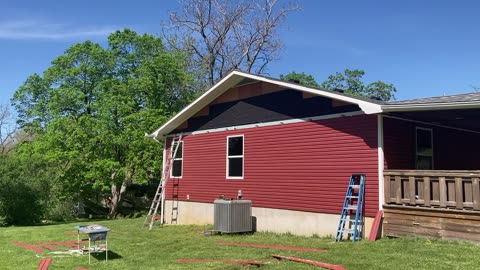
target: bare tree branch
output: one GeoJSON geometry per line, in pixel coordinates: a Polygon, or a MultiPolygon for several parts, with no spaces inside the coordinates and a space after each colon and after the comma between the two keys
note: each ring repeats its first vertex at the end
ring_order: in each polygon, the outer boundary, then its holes
{"type": "Polygon", "coordinates": [[[7,105],[0,105],[0,156],[6,155],[13,149],[15,144],[16,144],[15,139],[15,135],[17,131],[16,125],[14,122],[13,117],[7,105]]]}
{"type": "Polygon", "coordinates": [[[174,43],[169,43],[172,47],[192,53],[192,66],[207,71],[206,83],[212,85],[233,69],[239,69],[254,73],[264,73],[269,62],[277,60],[279,51],[284,47],[279,37],[278,31],[286,19],[289,13],[300,9],[297,3],[280,7],[277,0],[241,0],[237,1],[219,0],[193,0],[181,2],[182,8],[182,13],[171,13],[170,18],[170,29],[186,37],[183,41],[176,38],[174,43]]]}

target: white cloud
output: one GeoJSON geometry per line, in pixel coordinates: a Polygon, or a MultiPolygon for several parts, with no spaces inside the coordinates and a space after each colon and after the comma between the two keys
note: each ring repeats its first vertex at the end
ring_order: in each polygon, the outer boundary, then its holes
{"type": "Polygon", "coordinates": [[[71,25],[56,23],[52,23],[40,20],[16,20],[14,21],[0,21],[0,39],[19,40],[33,39],[54,40],[60,40],[82,38],[91,38],[95,37],[106,36],[118,29],[110,26],[94,27],[91,26],[87,27],[72,27],[71,25]]]}

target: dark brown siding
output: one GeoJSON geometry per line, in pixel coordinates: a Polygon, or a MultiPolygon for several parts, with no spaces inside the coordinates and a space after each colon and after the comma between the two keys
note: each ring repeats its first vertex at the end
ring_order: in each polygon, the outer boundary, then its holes
{"type": "Polygon", "coordinates": [[[462,131],[395,119],[384,117],[384,151],[385,155],[386,169],[415,169],[415,128],[418,127],[432,128],[433,132],[434,158],[434,170],[476,170],[480,169],[480,134],[462,131]]]}
{"type": "Polygon", "coordinates": [[[385,169],[415,169],[415,136],[414,138],[415,127],[412,122],[402,121],[384,117],[383,119],[384,131],[384,145],[385,169]]]}
{"type": "MultiPolygon", "coordinates": [[[[243,190],[244,198],[252,200],[255,207],[262,207],[339,214],[344,198],[350,175],[354,173],[363,173],[367,174],[366,197],[366,214],[373,217],[378,209],[378,171],[377,126],[376,116],[363,116],[358,116],[253,128],[230,131],[189,135],[184,138],[184,160],[183,177],[179,182],[178,200],[186,201],[188,195],[190,201],[212,203],[214,199],[220,196],[235,197],[239,189],[243,190]],[[239,180],[226,179],[226,138],[230,135],[244,135],[244,179],[239,180]]],[[[167,198],[172,198],[172,186],[170,181],[167,190],[167,198]]]]}
{"type": "Polygon", "coordinates": [[[269,122],[274,121],[295,119],[319,116],[338,113],[361,111],[357,105],[347,104],[333,104],[332,100],[324,97],[316,96],[307,98],[299,91],[286,89],[274,92],[226,102],[211,104],[202,111],[206,112],[189,119],[185,129],[173,132],[187,132],[248,124],[269,122]]]}

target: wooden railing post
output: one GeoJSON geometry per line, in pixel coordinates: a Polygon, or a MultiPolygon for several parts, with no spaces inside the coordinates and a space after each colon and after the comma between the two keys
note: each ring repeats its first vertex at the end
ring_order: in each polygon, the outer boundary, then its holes
{"type": "Polygon", "coordinates": [[[402,204],[402,200],[401,202],[402,197],[401,190],[402,192],[401,185],[401,177],[399,176],[395,176],[395,179],[396,201],[397,204],[402,204]]]}
{"type": "Polygon", "coordinates": [[[415,177],[413,176],[409,176],[409,196],[410,202],[408,202],[412,205],[414,205],[416,204],[416,200],[415,183],[415,177]]]}
{"type": "Polygon", "coordinates": [[[446,208],[447,204],[447,190],[446,181],[445,177],[439,177],[439,181],[440,199],[440,207],[446,208]]]}
{"type": "Polygon", "coordinates": [[[386,204],[390,203],[392,196],[390,189],[390,184],[391,186],[390,180],[390,176],[386,175],[388,176],[384,176],[384,201],[386,204]]]}
{"type": "Polygon", "coordinates": [[[424,179],[424,202],[425,206],[431,207],[430,200],[430,177],[426,176],[422,179],[424,179]]]}
{"type": "Polygon", "coordinates": [[[458,177],[456,177],[455,180],[455,191],[456,209],[462,210],[463,208],[463,189],[462,178],[458,177]]]}
{"type": "Polygon", "coordinates": [[[472,181],[472,189],[473,205],[473,209],[476,210],[480,210],[480,193],[479,182],[479,178],[473,178],[472,181]]]}

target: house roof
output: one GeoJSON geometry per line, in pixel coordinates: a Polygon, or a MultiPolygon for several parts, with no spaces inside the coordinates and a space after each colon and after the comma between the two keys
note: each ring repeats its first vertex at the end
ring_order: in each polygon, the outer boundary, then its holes
{"type": "Polygon", "coordinates": [[[354,104],[358,105],[365,114],[376,114],[384,112],[403,112],[444,110],[457,109],[475,109],[480,108],[480,93],[478,92],[465,94],[425,98],[388,102],[381,101],[364,97],[355,96],[335,91],[318,88],[308,87],[295,83],[259,75],[252,74],[239,71],[233,71],[194,101],[170,119],[163,125],[150,134],[146,134],[146,136],[155,138],[167,135],[203,108],[212,102],[218,97],[229,89],[233,87],[254,82],[264,82],[273,84],[287,88],[354,104]]]}
{"type": "Polygon", "coordinates": [[[435,110],[455,109],[459,109],[480,108],[480,92],[475,92],[471,93],[453,95],[432,97],[413,99],[400,101],[386,102],[382,107],[382,111],[386,112],[405,111],[435,110]]]}
{"type": "Polygon", "coordinates": [[[296,90],[345,102],[358,105],[363,112],[367,114],[381,113],[381,106],[385,102],[366,98],[354,96],[334,91],[303,86],[295,83],[280,80],[264,76],[256,75],[239,71],[233,71],[225,77],[202,95],[178,113],[159,128],[150,134],[146,134],[146,136],[155,138],[167,135],[214,100],[229,89],[236,86],[252,82],[264,82],[286,87],[286,88],[296,90]]]}

